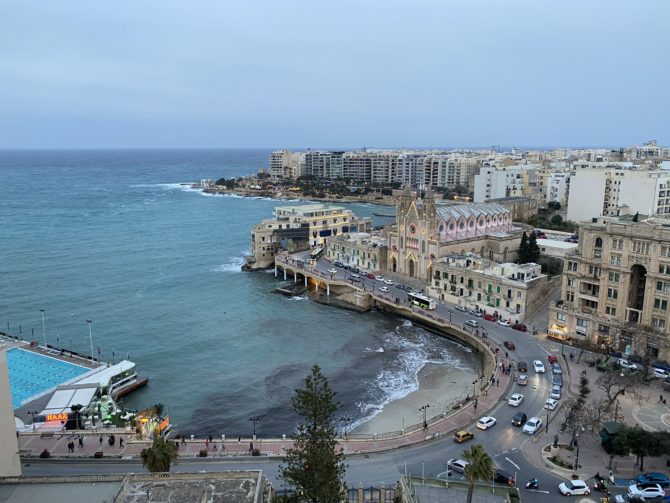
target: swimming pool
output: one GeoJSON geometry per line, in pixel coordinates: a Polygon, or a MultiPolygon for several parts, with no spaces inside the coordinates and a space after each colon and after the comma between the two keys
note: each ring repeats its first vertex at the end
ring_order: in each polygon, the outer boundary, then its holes
{"type": "Polygon", "coordinates": [[[91,369],[43,355],[17,348],[12,348],[6,353],[13,408],[18,408],[22,403],[30,398],[43,393],[74,378],[90,371],[91,369]]]}

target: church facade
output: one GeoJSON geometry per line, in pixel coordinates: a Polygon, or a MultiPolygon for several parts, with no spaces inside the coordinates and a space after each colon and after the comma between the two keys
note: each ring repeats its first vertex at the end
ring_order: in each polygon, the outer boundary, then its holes
{"type": "Polygon", "coordinates": [[[477,203],[445,205],[437,205],[429,188],[422,200],[407,187],[396,201],[396,223],[389,232],[388,255],[387,265],[388,271],[431,282],[433,275],[433,266],[436,261],[453,253],[475,253],[484,258],[498,262],[512,262],[516,259],[522,233],[522,229],[513,225],[510,211],[501,205],[494,203],[477,203]]]}

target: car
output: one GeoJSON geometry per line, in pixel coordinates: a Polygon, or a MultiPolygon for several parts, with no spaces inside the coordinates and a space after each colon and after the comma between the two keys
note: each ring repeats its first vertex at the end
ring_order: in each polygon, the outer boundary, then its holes
{"type": "Polygon", "coordinates": [[[542,420],[537,417],[531,417],[526,423],[523,427],[522,431],[527,434],[534,435],[542,426],[542,420]]]}
{"type": "Polygon", "coordinates": [[[528,367],[526,362],[522,361],[519,361],[517,365],[517,370],[520,372],[524,372],[524,373],[528,371],[528,367]]]}
{"type": "Polygon", "coordinates": [[[395,288],[402,290],[404,290],[404,285],[400,284],[395,284],[395,288]]]}
{"type": "Polygon", "coordinates": [[[373,279],[373,280],[375,279],[375,275],[371,273],[367,273],[366,277],[369,279],[373,279]]]}
{"type": "Polygon", "coordinates": [[[510,323],[508,320],[501,319],[497,321],[497,325],[498,324],[505,327],[510,327],[511,324],[510,323]]]}
{"type": "Polygon", "coordinates": [[[478,327],[479,325],[477,320],[467,320],[465,323],[465,324],[470,326],[473,327],[478,327]]]}
{"type": "Polygon", "coordinates": [[[519,406],[522,402],[524,398],[524,395],[519,393],[513,393],[508,400],[508,404],[512,406],[519,406]]]}
{"type": "Polygon", "coordinates": [[[577,479],[578,480],[570,480],[562,483],[558,486],[560,493],[567,496],[578,495],[586,495],[590,494],[590,489],[588,485],[585,481],[577,479]]]}
{"type": "Polygon", "coordinates": [[[338,270],[334,268],[330,268],[329,267],[328,272],[332,274],[337,274],[338,270]]]}
{"type": "MultiPolygon", "coordinates": [[[[629,493],[619,494],[615,496],[615,503],[643,503],[648,500],[646,500],[638,495],[633,495],[629,493]]],[[[649,501],[657,501],[660,503],[664,500],[655,499],[650,499],[649,501]]]]}
{"type": "Polygon", "coordinates": [[[458,443],[463,443],[473,438],[474,438],[474,434],[470,432],[465,430],[457,431],[454,435],[454,441],[458,443]]]}
{"type": "Polygon", "coordinates": [[[494,482],[512,486],[515,484],[515,479],[513,475],[506,471],[496,467],[494,474],[494,482]]]}
{"type": "Polygon", "coordinates": [[[465,467],[469,464],[468,462],[461,459],[451,459],[447,461],[447,466],[448,470],[450,470],[463,474],[464,472],[465,467]]]}
{"type": "Polygon", "coordinates": [[[637,495],[645,499],[658,498],[658,497],[662,498],[665,496],[665,492],[660,484],[652,483],[639,483],[628,486],[628,493],[633,495],[637,495]]]}
{"type": "Polygon", "coordinates": [[[545,367],[543,363],[539,360],[534,360],[533,363],[534,371],[539,374],[544,374],[545,372],[545,367]]]}
{"type": "Polygon", "coordinates": [[[556,374],[552,376],[552,385],[558,386],[562,386],[563,382],[562,375],[560,374],[556,374]]]}
{"type": "Polygon", "coordinates": [[[552,373],[555,374],[562,374],[562,368],[560,364],[558,363],[553,363],[551,369],[552,367],[552,373]]]}
{"type": "Polygon", "coordinates": [[[454,309],[461,312],[467,312],[467,308],[464,306],[460,305],[456,305],[455,304],[454,309]]]}
{"type": "Polygon", "coordinates": [[[362,272],[359,268],[355,267],[352,267],[351,270],[351,272],[358,274],[362,274],[362,272]]]}
{"type": "Polygon", "coordinates": [[[517,378],[517,384],[521,386],[526,386],[528,383],[528,376],[525,374],[520,374],[517,378]]]}
{"type": "Polygon", "coordinates": [[[652,363],[652,367],[660,369],[670,373],[670,363],[661,360],[657,360],[652,363]]]}
{"type": "Polygon", "coordinates": [[[485,313],[482,318],[488,321],[492,321],[493,322],[497,320],[496,316],[492,315],[494,314],[485,313]]]}
{"type": "Polygon", "coordinates": [[[638,370],[638,368],[637,364],[630,361],[626,359],[620,358],[617,362],[620,367],[629,370],[638,370]]]}
{"type": "Polygon", "coordinates": [[[483,315],[481,311],[475,310],[469,310],[469,314],[470,314],[477,317],[482,317],[483,315]]]}
{"type": "Polygon", "coordinates": [[[489,416],[484,416],[477,422],[476,426],[480,429],[485,430],[495,425],[497,420],[493,417],[489,416]]]}
{"type": "Polygon", "coordinates": [[[557,400],[560,400],[561,396],[561,387],[559,386],[554,385],[551,390],[550,394],[550,398],[557,400]]]}
{"type": "Polygon", "coordinates": [[[504,343],[503,344],[506,349],[511,350],[515,350],[515,344],[511,341],[507,340],[509,341],[504,341],[504,343]]]}
{"type": "Polygon", "coordinates": [[[388,287],[384,286],[383,286],[379,288],[379,291],[384,293],[388,293],[390,291],[388,287]]]}
{"type": "Polygon", "coordinates": [[[393,281],[389,279],[385,279],[384,282],[387,285],[393,285],[394,283],[393,281]]]}
{"type": "Polygon", "coordinates": [[[518,412],[512,419],[512,425],[517,426],[523,426],[527,420],[527,415],[522,412],[518,412]]]}
{"type": "Polygon", "coordinates": [[[361,277],[360,275],[356,273],[352,273],[349,277],[350,279],[359,280],[361,279],[361,277]]]}
{"type": "Polygon", "coordinates": [[[652,483],[660,485],[662,488],[666,488],[670,487],[670,478],[666,475],[662,473],[658,472],[647,472],[649,473],[640,474],[635,480],[636,483],[652,483]]]}
{"type": "Polygon", "coordinates": [[[334,264],[337,267],[343,267],[343,263],[339,261],[335,261],[334,264]]]}
{"type": "Polygon", "coordinates": [[[558,362],[558,357],[555,355],[549,355],[547,356],[548,362],[549,364],[553,364],[558,362]]]}
{"type": "Polygon", "coordinates": [[[558,402],[558,400],[553,398],[548,398],[550,399],[547,399],[544,405],[544,409],[550,410],[554,410],[557,406],[558,402]]]}
{"type": "Polygon", "coordinates": [[[383,282],[384,280],[383,276],[379,275],[378,275],[373,278],[377,281],[383,282]]]}
{"type": "Polygon", "coordinates": [[[518,323],[514,323],[516,324],[511,325],[511,328],[518,331],[523,332],[527,332],[527,328],[525,324],[518,323]]]}
{"type": "Polygon", "coordinates": [[[666,370],[659,368],[654,367],[653,370],[653,377],[657,378],[664,379],[670,376],[670,373],[666,370]]]}

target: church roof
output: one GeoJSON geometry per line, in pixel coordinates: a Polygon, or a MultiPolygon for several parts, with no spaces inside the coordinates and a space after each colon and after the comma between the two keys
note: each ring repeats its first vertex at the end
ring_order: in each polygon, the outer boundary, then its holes
{"type": "Polygon", "coordinates": [[[508,209],[497,203],[488,202],[490,203],[478,203],[453,205],[438,207],[437,210],[438,215],[445,220],[456,219],[463,217],[467,219],[473,216],[477,218],[480,216],[491,216],[509,213],[508,209]]]}

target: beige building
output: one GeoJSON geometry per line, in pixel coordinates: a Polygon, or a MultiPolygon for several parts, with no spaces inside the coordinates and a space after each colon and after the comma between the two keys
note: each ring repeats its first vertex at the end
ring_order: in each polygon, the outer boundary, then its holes
{"type": "Polygon", "coordinates": [[[13,410],[6,355],[5,349],[0,348],[0,477],[13,476],[21,476],[21,468],[15,422],[13,410]]]}
{"type": "Polygon", "coordinates": [[[340,262],[345,265],[358,268],[367,271],[373,272],[386,270],[388,246],[386,237],[372,235],[368,233],[349,233],[333,237],[328,240],[326,250],[326,257],[333,262],[340,262]]]}
{"type": "Polygon", "coordinates": [[[430,282],[432,281],[435,261],[450,254],[471,252],[498,262],[508,262],[516,259],[522,233],[522,229],[513,225],[510,211],[497,203],[461,204],[436,206],[432,193],[429,188],[423,199],[419,199],[407,187],[397,199],[396,208],[397,223],[389,230],[388,270],[430,282]]]}
{"type": "Polygon", "coordinates": [[[499,263],[484,259],[473,253],[452,254],[435,262],[435,270],[430,293],[444,300],[472,309],[478,309],[501,317],[514,323],[523,321],[527,310],[527,304],[546,282],[548,278],[541,273],[541,266],[533,263],[523,264],[499,263]]]}
{"type": "Polygon", "coordinates": [[[275,256],[280,249],[292,252],[307,249],[324,245],[328,238],[351,232],[369,232],[373,226],[370,218],[357,218],[352,211],[343,207],[314,204],[307,205],[275,207],[275,219],[261,221],[252,227],[252,252],[250,256],[245,257],[246,264],[244,268],[249,270],[266,268],[273,265],[275,256]]]}
{"type": "Polygon", "coordinates": [[[548,331],[549,335],[561,339],[571,339],[632,354],[653,358],[670,359],[670,346],[668,339],[670,288],[670,219],[651,218],[637,223],[631,218],[600,217],[595,222],[581,224],[578,250],[566,253],[562,289],[562,300],[551,306],[548,331]]]}

